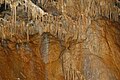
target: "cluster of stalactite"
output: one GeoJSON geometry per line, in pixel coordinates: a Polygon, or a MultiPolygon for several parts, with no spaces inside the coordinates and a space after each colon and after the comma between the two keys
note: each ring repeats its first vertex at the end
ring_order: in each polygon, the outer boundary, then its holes
{"type": "Polygon", "coordinates": [[[116,4],[114,3],[120,2],[116,0],[75,0],[71,2],[66,0],[67,1],[63,3],[63,8],[66,12],[66,9],[71,8],[72,10],[72,8],[76,10],[76,13],[83,14],[87,16],[90,16],[92,18],[97,18],[99,16],[103,16],[109,18],[111,20],[118,21],[118,16],[120,13],[120,11],[118,7],[114,5],[116,4]]]}
{"type": "Polygon", "coordinates": [[[105,0],[96,0],[98,1],[94,0],[88,0],[90,1],[85,0],[81,0],[81,4],[83,8],[81,8],[81,11],[84,13],[87,13],[85,14],[92,17],[96,17],[100,15],[100,16],[104,16],[112,20],[118,21],[118,14],[119,16],[118,10],[120,10],[116,7],[115,6],[115,1],[111,0],[107,1],[109,0],[103,1],[105,0]],[[85,7],[87,8],[84,8],[84,6],[85,7]]]}
{"type": "MultiPolygon", "coordinates": [[[[78,12],[76,13],[79,13],[79,16],[83,14],[88,17],[89,15],[92,18],[97,18],[99,16],[104,16],[114,21],[118,21],[118,17],[120,13],[119,7],[115,6],[118,1],[119,4],[119,1],[115,0],[105,0],[107,1],[101,0],[77,0],[71,1],[63,0],[59,0],[61,1],[56,1],[57,4],[54,5],[59,6],[56,8],[63,10],[61,11],[65,13],[66,11],[69,12],[66,9],[70,8],[71,10],[72,8],[74,9],[78,12]],[[74,5],[75,4],[77,5],[74,5]]],[[[10,0],[1,0],[0,4],[1,3],[3,3],[10,4],[11,6],[11,10],[16,12],[15,10],[19,3],[20,5],[20,2],[22,6],[23,4],[26,8],[27,10],[28,8],[28,15],[29,13],[33,16],[31,17],[37,18],[35,17],[40,16],[40,14],[44,15],[45,13],[44,11],[33,3],[34,2],[38,2],[39,3],[44,4],[48,1],[44,0],[46,1],[39,0],[37,1],[33,0],[33,2],[31,0],[18,0],[16,1],[12,0],[14,1],[10,0]]],[[[56,2],[54,1],[53,1],[54,3],[56,2]]],[[[15,15],[14,13],[13,15],[15,15]]],[[[51,1],[52,3],[52,0],[51,1]]]]}

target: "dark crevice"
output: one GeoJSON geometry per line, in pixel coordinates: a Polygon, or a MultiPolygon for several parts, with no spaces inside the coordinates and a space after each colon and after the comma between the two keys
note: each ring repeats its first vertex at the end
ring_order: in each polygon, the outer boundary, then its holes
{"type": "Polygon", "coordinates": [[[0,4],[0,13],[3,13],[1,12],[6,11],[10,9],[10,6],[8,4],[2,3],[4,4],[0,4]]]}

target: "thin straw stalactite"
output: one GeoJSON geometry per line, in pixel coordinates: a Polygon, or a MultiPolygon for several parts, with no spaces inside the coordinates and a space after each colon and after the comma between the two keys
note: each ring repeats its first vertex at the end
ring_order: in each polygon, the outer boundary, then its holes
{"type": "Polygon", "coordinates": [[[27,42],[29,42],[29,26],[27,26],[27,42]]]}
{"type": "Polygon", "coordinates": [[[14,24],[15,34],[16,32],[16,4],[14,7],[14,14],[15,12],[14,17],[14,24]]]}
{"type": "Polygon", "coordinates": [[[6,9],[6,0],[4,0],[5,4],[5,11],[6,9]]]}
{"type": "Polygon", "coordinates": [[[13,34],[14,24],[14,14],[15,14],[13,10],[14,9],[11,9],[12,13],[12,22],[11,33],[11,38],[13,34]]]}
{"type": "Polygon", "coordinates": [[[3,26],[2,29],[1,33],[2,31],[2,39],[5,39],[5,35],[4,28],[6,26],[3,26]]]}
{"type": "MultiPolygon", "coordinates": [[[[17,2],[13,2],[13,4],[10,4],[11,9],[12,13],[12,23],[11,32],[12,34],[16,33],[16,8],[18,5],[18,3],[17,2]]],[[[11,34],[11,36],[12,36],[12,35],[11,34]]]]}

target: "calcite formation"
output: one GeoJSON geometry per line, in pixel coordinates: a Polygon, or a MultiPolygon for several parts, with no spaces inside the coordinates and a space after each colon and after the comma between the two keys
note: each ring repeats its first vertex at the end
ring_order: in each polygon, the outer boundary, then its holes
{"type": "Polygon", "coordinates": [[[119,0],[0,0],[0,40],[0,80],[120,80],[120,24],[120,20],[119,15],[120,17],[119,0]]]}

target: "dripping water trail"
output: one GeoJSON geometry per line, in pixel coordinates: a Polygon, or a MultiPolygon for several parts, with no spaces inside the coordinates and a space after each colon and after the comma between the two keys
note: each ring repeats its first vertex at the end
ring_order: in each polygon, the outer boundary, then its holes
{"type": "Polygon", "coordinates": [[[42,47],[43,45],[42,50],[42,55],[43,61],[45,64],[45,80],[48,80],[48,72],[47,67],[48,59],[49,47],[49,37],[48,33],[43,33],[43,38],[42,47]]]}
{"type": "MultiPolygon", "coordinates": [[[[45,43],[46,50],[45,51],[45,55],[44,60],[46,65],[47,64],[48,62],[48,54],[49,42],[48,34],[46,34],[45,37],[45,41],[46,45],[45,43]]],[[[46,66],[45,67],[45,80],[48,80],[48,71],[46,66]]]]}

